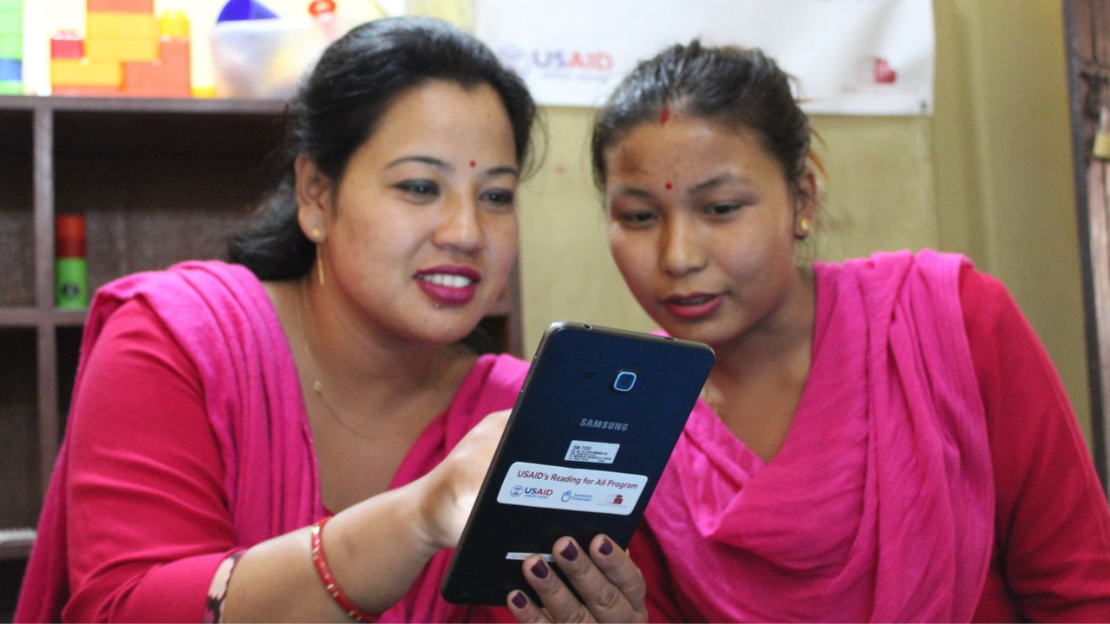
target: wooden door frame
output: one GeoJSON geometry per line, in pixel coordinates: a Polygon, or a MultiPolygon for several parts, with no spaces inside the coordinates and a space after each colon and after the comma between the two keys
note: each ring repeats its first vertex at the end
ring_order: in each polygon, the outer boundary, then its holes
{"type": "Polygon", "coordinates": [[[1110,423],[1106,411],[1110,406],[1110,204],[1110,167],[1107,163],[1093,159],[1091,155],[1100,106],[1110,105],[1110,0],[1062,0],[1064,19],[1075,186],[1083,285],[1093,456],[1104,491],[1110,493],[1110,423]]]}

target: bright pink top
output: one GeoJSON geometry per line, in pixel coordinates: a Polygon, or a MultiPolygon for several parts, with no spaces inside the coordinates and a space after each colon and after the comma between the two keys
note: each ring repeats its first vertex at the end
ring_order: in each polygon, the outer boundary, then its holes
{"type": "MultiPolygon", "coordinates": [[[[168,271],[130,276],[101,288],[90,310],[65,441],[57,464],[17,610],[16,621],[202,621],[208,588],[218,563],[231,553],[310,524],[324,515],[312,439],[294,362],[276,313],[260,282],[243,267],[214,262],[194,262],[175,266],[168,271]]],[[[513,406],[528,365],[510,356],[482,356],[461,383],[449,409],[428,426],[400,466],[390,487],[402,486],[429,472],[485,414],[513,406]]],[[[438,553],[402,600],[382,616],[382,621],[513,620],[506,608],[468,609],[443,602],[437,590],[451,553],[438,553]]]]}
{"type": "Polygon", "coordinates": [[[648,581],[654,619],[704,621],[1004,621],[1039,620],[1110,621],[1110,513],[1063,389],[1041,345],[1003,287],[959,258],[927,251],[920,254],[882,254],[841,265],[817,264],[817,307],[811,372],[793,425],[779,454],[767,465],[743,445],[703,403],[696,408],[647,513],[648,530],[637,535],[632,550],[648,581]]]}

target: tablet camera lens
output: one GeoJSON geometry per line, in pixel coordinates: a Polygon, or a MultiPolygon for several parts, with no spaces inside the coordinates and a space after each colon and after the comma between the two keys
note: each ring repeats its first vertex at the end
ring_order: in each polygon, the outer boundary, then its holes
{"type": "Polygon", "coordinates": [[[629,392],[634,386],[637,380],[637,374],[631,371],[623,370],[618,372],[613,384],[613,389],[621,393],[629,392]]]}

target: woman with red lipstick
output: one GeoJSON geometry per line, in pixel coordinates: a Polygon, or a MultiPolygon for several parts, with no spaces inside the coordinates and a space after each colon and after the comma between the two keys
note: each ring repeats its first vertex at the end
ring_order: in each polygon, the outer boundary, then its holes
{"type": "MultiPolygon", "coordinates": [[[[132,275],[101,288],[89,312],[68,426],[19,602],[17,621],[436,621],[550,619],[643,620],[643,583],[626,554],[602,536],[582,546],[565,537],[553,545],[554,559],[586,598],[583,606],[564,588],[550,596],[543,614],[518,591],[507,597],[509,609],[456,607],[439,598],[439,582],[464,525],[526,371],[526,364],[509,356],[482,355],[465,344],[504,289],[517,252],[516,189],[528,166],[535,107],[523,83],[477,40],[440,21],[421,19],[384,19],[356,28],[327,49],[290,107],[286,176],[255,222],[231,241],[231,263],[187,262],[163,271],[132,275]]],[[[553,577],[545,564],[532,564],[527,577],[540,588],[553,577]]]]}
{"type": "Polygon", "coordinates": [[[704,47],[698,41],[668,49],[640,65],[617,89],[596,120],[592,143],[595,178],[605,197],[611,252],[631,291],[650,316],[670,335],[709,343],[716,351],[716,365],[646,513],[646,528],[629,550],[646,575],[655,617],[696,621],[1110,621],[1110,512],[1063,388],[1043,348],[1004,287],[960,256],[926,251],[889,253],[838,263],[798,264],[796,247],[811,234],[818,215],[808,120],[792,96],[788,76],[758,50],[704,47]]]}

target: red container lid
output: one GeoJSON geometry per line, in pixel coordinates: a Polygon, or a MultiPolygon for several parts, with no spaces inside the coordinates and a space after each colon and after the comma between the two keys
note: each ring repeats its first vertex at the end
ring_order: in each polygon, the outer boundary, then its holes
{"type": "Polygon", "coordinates": [[[85,219],[83,215],[71,214],[56,215],[55,241],[57,257],[71,257],[84,258],[86,253],[86,234],[85,219]]]}

